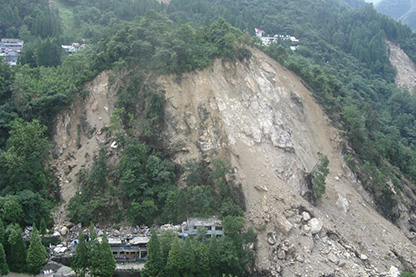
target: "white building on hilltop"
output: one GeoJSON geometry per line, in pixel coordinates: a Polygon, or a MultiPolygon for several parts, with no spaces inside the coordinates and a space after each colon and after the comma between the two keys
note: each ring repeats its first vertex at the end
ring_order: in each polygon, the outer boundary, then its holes
{"type": "Polygon", "coordinates": [[[273,36],[267,36],[265,35],[265,31],[261,30],[262,29],[255,28],[256,36],[260,38],[262,44],[267,46],[273,43],[280,43],[286,41],[290,42],[290,49],[293,50],[297,50],[299,46],[299,40],[295,37],[290,35],[286,35],[276,34],[273,36]]]}

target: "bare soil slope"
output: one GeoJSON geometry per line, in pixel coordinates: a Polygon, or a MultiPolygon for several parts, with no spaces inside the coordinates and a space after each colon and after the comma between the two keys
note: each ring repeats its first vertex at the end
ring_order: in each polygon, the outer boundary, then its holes
{"type": "Polygon", "coordinates": [[[86,85],[86,90],[89,94],[83,99],[78,99],[70,108],[59,113],[56,122],[54,135],[55,149],[58,159],[54,161],[54,172],[59,181],[61,192],[61,197],[62,203],[58,208],[54,214],[54,220],[56,225],[61,226],[69,222],[66,217],[67,211],[66,206],[75,194],[78,188],[78,174],[82,169],[90,167],[98,153],[101,145],[110,144],[110,137],[107,132],[111,114],[114,109],[115,95],[115,90],[109,87],[108,82],[108,72],[103,72],[96,77],[93,81],[86,85]]]}
{"type": "Polygon", "coordinates": [[[415,65],[411,59],[407,55],[399,46],[391,42],[387,42],[387,46],[389,47],[390,51],[390,61],[393,66],[397,69],[396,82],[397,86],[409,89],[409,91],[413,91],[416,86],[416,69],[415,65]]]}
{"type": "Polygon", "coordinates": [[[412,269],[416,268],[416,248],[399,229],[385,219],[375,211],[372,201],[348,169],[340,150],[341,139],[338,130],[332,127],[327,117],[298,77],[259,51],[252,48],[253,57],[249,62],[232,64],[216,61],[212,67],[199,72],[185,74],[178,84],[176,77],[162,76],[158,82],[166,90],[166,140],[173,145],[186,145],[188,152],[178,152],[175,159],[179,162],[195,158],[211,159],[216,155],[229,160],[233,166],[237,179],[242,185],[246,200],[248,225],[258,231],[258,241],[255,246],[257,268],[270,270],[274,275],[291,276],[318,276],[332,274],[336,276],[376,276],[389,271],[391,266],[412,269]],[[327,191],[321,204],[314,208],[301,197],[306,192],[305,175],[314,167],[318,160],[317,151],[327,155],[330,161],[330,174],[327,179],[327,191]]]}

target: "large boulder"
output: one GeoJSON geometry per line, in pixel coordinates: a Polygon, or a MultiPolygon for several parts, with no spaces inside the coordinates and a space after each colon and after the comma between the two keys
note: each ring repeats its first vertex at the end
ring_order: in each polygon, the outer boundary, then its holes
{"type": "Polygon", "coordinates": [[[277,213],[275,214],[273,214],[272,217],[271,216],[273,222],[276,227],[282,234],[287,235],[288,235],[293,226],[286,218],[285,216],[277,213]]]}
{"type": "Polygon", "coordinates": [[[66,236],[69,232],[69,229],[65,226],[61,228],[60,233],[62,236],[66,236]]]}
{"type": "Polygon", "coordinates": [[[323,224],[320,220],[316,218],[312,218],[309,222],[310,229],[312,234],[316,234],[320,232],[323,226],[323,224]]]}

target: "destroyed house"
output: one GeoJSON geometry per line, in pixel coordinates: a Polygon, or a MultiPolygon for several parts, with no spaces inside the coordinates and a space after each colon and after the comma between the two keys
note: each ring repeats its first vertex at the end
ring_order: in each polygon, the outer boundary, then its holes
{"type": "Polygon", "coordinates": [[[117,262],[142,262],[146,261],[147,251],[147,244],[150,238],[148,237],[135,237],[131,238],[108,238],[111,250],[117,262]]]}
{"type": "Polygon", "coordinates": [[[182,233],[178,235],[181,237],[192,236],[196,235],[201,231],[206,232],[206,237],[219,237],[224,236],[224,232],[221,220],[215,217],[209,218],[190,218],[182,224],[182,233]]]}

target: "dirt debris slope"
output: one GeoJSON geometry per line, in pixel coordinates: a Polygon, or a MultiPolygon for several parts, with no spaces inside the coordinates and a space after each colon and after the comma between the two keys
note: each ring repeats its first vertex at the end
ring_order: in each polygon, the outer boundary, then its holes
{"type": "Polygon", "coordinates": [[[416,68],[414,63],[400,47],[400,46],[388,41],[386,43],[390,50],[390,54],[389,58],[391,63],[397,70],[396,81],[396,86],[406,88],[411,92],[416,88],[416,68]]]}
{"type": "Polygon", "coordinates": [[[342,139],[313,97],[311,92],[306,89],[299,78],[258,50],[252,49],[253,55],[250,61],[233,64],[216,61],[213,66],[199,72],[184,74],[180,82],[174,76],[161,76],[159,82],[166,94],[166,128],[164,136],[169,144],[181,146],[183,151],[176,152],[175,159],[178,163],[197,158],[209,160],[216,156],[228,159],[233,166],[237,179],[242,185],[246,201],[248,226],[253,227],[258,234],[258,240],[255,246],[257,268],[268,270],[274,276],[362,276],[379,276],[397,268],[411,270],[416,269],[416,248],[399,229],[385,219],[375,211],[371,198],[356,181],[342,157],[340,146],[342,139]],[[318,161],[318,152],[327,155],[330,161],[330,174],[327,179],[327,191],[322,201],[316,208],[300,197],[307,191],[305,177],[318,161]]]}
{"type": "Polygon", "coordinates": [[[115,89],[109,86],[108,78],[109,72],[103,72],[97,76],[94,80],[87,84],[85,88],[88,93],[83,99],[79,98],[67,109],[59,113],[56,119],[54,135],[55,149],[55,153],[58,158],[53,163],[53,169],[59,184],[61,193],[61,203],[54,213],[53,217],[56,225],[60,226],[68,223],[66,207],[70,200],[75,194],[78,188],[78,175],[81,170],[85,168],[89,168],[93,163],[94,159],[98,154],[101,145],[105,145],[110,143],[110,137],[107,131],[109,126],[111,113],[114,109],[115,95],[115,89]]]}

